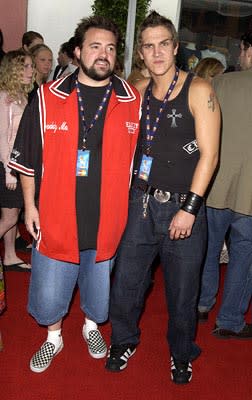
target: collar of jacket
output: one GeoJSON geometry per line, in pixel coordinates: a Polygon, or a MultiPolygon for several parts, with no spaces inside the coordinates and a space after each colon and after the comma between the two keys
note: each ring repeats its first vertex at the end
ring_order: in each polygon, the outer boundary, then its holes
{"type": "MultiPolygon", "coordinates": [[[[67,98],[75,88],[75,81],[78,75],[79,68],[71,74],[65,77],[57,79],[56,81],[49,83],[49,90],[56,96],[62,99],[67,99],[67,98]]],[[[128,102],[135,101],[136,97],[131,87],[125,80],[121,78],[116,75],[112,75],[113,89],[119,102],[128,102]]]]}

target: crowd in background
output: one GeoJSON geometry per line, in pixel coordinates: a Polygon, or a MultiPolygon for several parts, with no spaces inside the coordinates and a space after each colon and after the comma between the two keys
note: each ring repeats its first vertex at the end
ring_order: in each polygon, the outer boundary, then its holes
{"type": "MultiPolygon", "coordinates": [[[[73,37],[61,44],[58,54],[58,65],[53,69],[53,54],[49,46],[44,43],[43,37],[40,33],[31,31],[27,32],[23,35],[21,48],[5,53],[3,49],[3,34],[0,30],[0,205],[1,209],[0,230],[0,236],[4,243],[4,252],[2,258],[2,264],[0,268],[0,312],[4,310],[5,304],[3,271],[27,271],[31,270],[31,265],[23,261],[16,253],[21,239],[24,251],[30,251],[28,242],[23,240],[18,229],[18,222],[24,205],[20,181],[18,175],[13,175],[8,163],[19,124],[26,105],[31,102],[41,84],[53,80],[67,76],[75,71],[78,67],[78,61],[75,54],[75,45],[73,37]]],[[[250,259],[250,251],[247,252],[247,247],[250,243],[249,234],[247,244],[242,249],[238,248],[239,240],[246,241],[244,237],[240,240],[233,233],[237,226],[237,218],[244,213],[246,221],[251,219],[249,211],[230,206],[224,203],[217,206],[222,210],[230,208],[232,217],[226,217],[225,223],[227,228],[220,237],[218,247],[215,251],[215,264],[228,261],[227,252],[230,247],[232,261],[235,257],[235,253],[243,251],[249,261],[250,259]],[[234,227],[232,218],[236,218],[234,227]],[[232,240],[230,241],[230,231],[232,240]]],[[[224,100],[221,96],[225,89],[224,84],[229,83],[227,79],[223,81],[219,77],[225,73],[225,66],[218,58],[206,57],[191,64],[190,72],[210,82],[215,81],[213,85],[221,99],[221,107],[225,110],[224,100]]],[[[218,337],[229,337],[252,338],[252,326],[240,320],[238,325],[228,324],[229,310],[225,313],[222,308],[222,313],[215,327],[214,334],[218,337]]],[[[136,50],[133,62],[132,72],[127,81],[141,90],[141,84],[145,87],[150,80],[150,74],[143,61],[136,50]]],[[[215,289],[208,307],[201,303],[198,312],[198,317],[200,322],[206,321],[209,313],[214,304],[219,282],[218,280],[219,273],[215,266],[215,278],[211,277],[215,289]]],[[[238,287],[237,281],[241,279],[228,276],[230,281],[226,282],[226,292],[235,294],[235,288],[243,294],[245,289],[243,283],[238,287]]],[[[241,313],[245,313],[251,296],[249,282],[249,265],[241,277],[247,281],[246,291],[247,301],[243,303],[241,313]]],[[[246,51],[252,46],[252,35],[242,38],[243,47],[241,51],[246,51]]],[[[215,202],[214,205],[209,204],[208,211],[209,224],[216,224],[216,216],[211,214],[212,206],[215,210],[215,202]]],[[[123,76],[123,68],[118,61],[117,74],[123,76]]],[[[244,66],[243,70],[251,70],[252,63],[244,66]]],[[[223,301],[227,303],[231,294],[227,294],[223,301]]],[[[236,195],[236,189],[233,188],[232,196],[236,195]]],[[[237,178],[237,188],[240,187],[240,182],[237,178]]],[[[0,350],[1,348],[1,335],[0,337],[0,350]]],[[[242,175],[242,171],[236,173],[242,175]]],[[[239,226],[240,231],[244,228],[239,226]]],[[[225,119],[227,114],[223,114],[225,119]]],[[[224,145],[228,146],[224,140],[224,145]]]]}

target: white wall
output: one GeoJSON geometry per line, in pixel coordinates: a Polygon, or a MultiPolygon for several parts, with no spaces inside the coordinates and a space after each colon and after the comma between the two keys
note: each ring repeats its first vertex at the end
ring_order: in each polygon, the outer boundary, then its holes
{"type": "Polygon", "coordinates": [[[27,30],[33,30],[42,34],[45,40],[45,42],[52,50],[55,58],[57,58],[58,50],[61,44],[69,39],[74,33],[74,31],[81,18],[85,17],[91,14],[91,5],[93,4],[93,0],[28,0],[27,30]]]}
{"type": "Polygon", "coordinates": [[[177,29],[178,27],[181,4],[181,0],[152,0],[151,7],[151,9],[154,9],[161,14],[166,16],[166,17],[171,19],[177,29]]]}
{"type": "MultiPolygon", "coordinates": [[[[81,18],[88,16],[92,13],[91,6],[93,4],[93,0],[28,0],[27,30],[34,30],[39,32],[43,35],[45,42],[52,50],[56,60],[59,47],[62,43],[68,40],[72,36],[77,25],[81,18]]],[[[153,0],[150,8],[172,19],[177,28],[179,18],[180,6],[181,0],[153,0]]]]}

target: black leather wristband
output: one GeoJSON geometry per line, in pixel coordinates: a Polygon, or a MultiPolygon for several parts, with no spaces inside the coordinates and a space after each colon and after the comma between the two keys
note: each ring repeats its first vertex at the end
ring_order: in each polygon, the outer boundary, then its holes
{"type": "Polygon", "coordinates": [[[188,192],[188,194],[185,201],[182,206],[181,209],[196,216],[203,202],[203,197],[200,196],[192,192],[188,192]]]}

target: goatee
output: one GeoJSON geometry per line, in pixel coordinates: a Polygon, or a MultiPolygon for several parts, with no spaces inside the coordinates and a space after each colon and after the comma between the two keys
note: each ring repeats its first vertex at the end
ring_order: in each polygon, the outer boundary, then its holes
{"type": "Polygon", "coordinates": [[[109,67],[109,70],[103,73],[98,73],[93,65],[89,68],[87,68],[80,58],[80,60],[77,61],[79,61],[80,67],[85,75],[86,75],[90,78],[96,81],[101,81],[105,80],[113,74],[113,69],[112,71],[109,67]]]}

